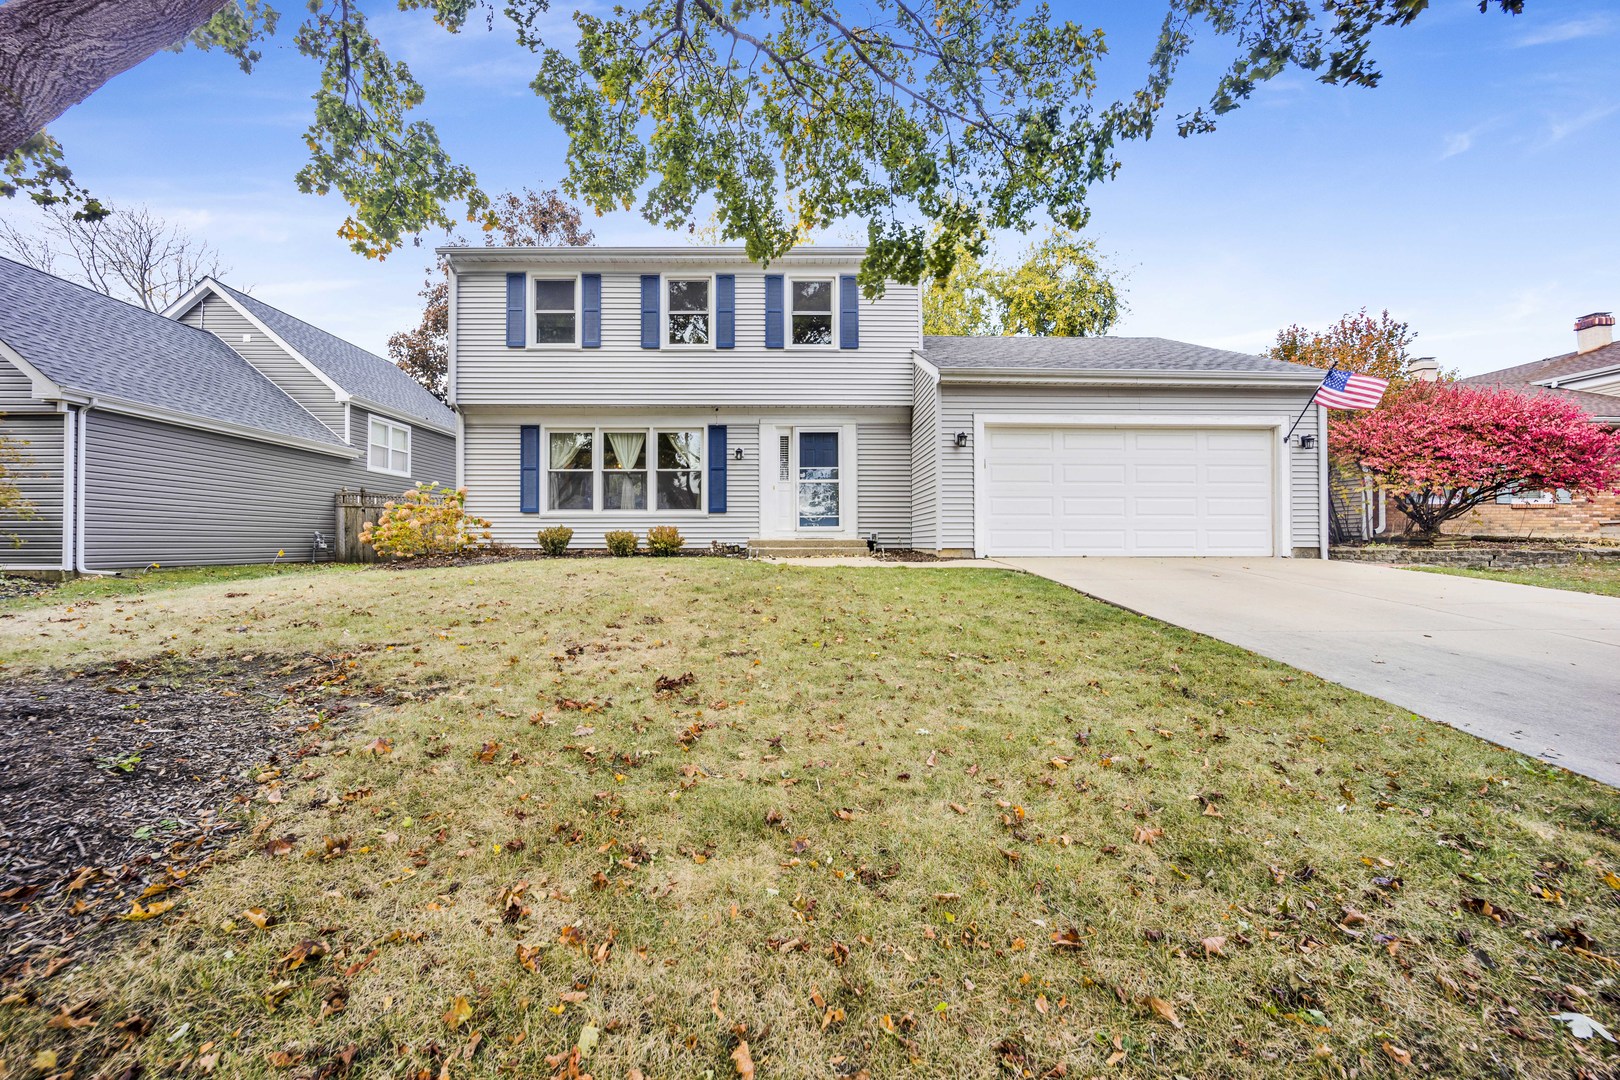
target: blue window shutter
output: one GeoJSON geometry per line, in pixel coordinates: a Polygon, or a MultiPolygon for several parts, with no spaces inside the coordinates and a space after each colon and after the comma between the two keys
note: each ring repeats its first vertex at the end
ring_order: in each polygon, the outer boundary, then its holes
{"type": "Polygon", "coordinates": [[[601,275],[596,273],[582,274],[581,283],[582,315],[581,346],[587,348],[599,348],[601,344],[601,275]]]}
{"type": "Polygon", "coordinates": [[[520,427],[520,510],[524,513],[539,513],[540,431],[539,426],[525,425],[520,427]]]}
{"type": "Polygon", "coordinates": [[[855,349],[859,347],[859,290],[856,277],[852,275],[840,275],[840,347],[844,349],[855,349]]]}
{"type": "Polygon", "coordinates": [[[715,303],[716,319],[715,338],[716,348],[731,349],[735,347],[735,276],[731,274],[719,274],[715,280],[715,303]]]}
{"type": "Polygon", "coordinates": [[[660,347],[660,276],[655,274],[641,275],[641,343],[643,348],[655,349],[660,347]]]}
{"type": "Polygon", "coordinates": [[[506,274],[506,345],[511,348],[520,348],[526,345],[526,274],[520,272],[506,274]]]}
{"type": "Polygon", "coordinates": [[[784,347],[784,275],[765,275],[765,348],[779,349],[784,347]]]}
{"type": "Polygon", "coordinates": [[[710,513],[725,513],[727,509],[727,427],[723,425],[709,425],[708,430],[708,473],[709,491],[708,500],[710,513]]]}

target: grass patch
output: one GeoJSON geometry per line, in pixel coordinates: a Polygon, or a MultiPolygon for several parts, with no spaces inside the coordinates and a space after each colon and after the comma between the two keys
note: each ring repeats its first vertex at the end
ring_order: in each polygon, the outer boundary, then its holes
{"type": "Polygon", "coordinates": [[[1605,561],[1554,566],[1499,570],[1443,567],[1413,567],[1426,572],[1469,577],[1609,596],[1620,596],[1620,562],[1605,561]]]}
{"type": "Polygon", "coordinates": [[[765,1076],[1098,1075],[1332,1075],[1565,1076],[1614,1070],[1614,1048],[1578,1042],[1551,1015],[1579,1011],[1617,1028],[1615,943],[1620,940],[1620,794],[1249,653],[1094,602],[1045,580],[998,570],[805,568],[695,559],[533,562],[415,571],[310,571],[37,607],[0,622],[0,657],[18,672],[172,653],[181,658],[311,654],[350,657],[352,685],[450,688],[321,733],[244,807],[245,836],[172,896],[175,906],[42,978],[54,947],[16,948],[0,1033],[8,1068],[45,1060],[95,1076],[139,1062],[157,1076],[209,1065],[221,1074],[411,1076],[570,1076],[570,1059],[597,1077],[735,1076],[744,1056],[765,1076]]]}
{"type": "Polygon", "coordinates": [[[161,568],[125,571],[116,576],[81,576],[52,586],[37,595],[0,598],[0,614],[33,607],[69,605],[81,600],[100,600],[124,597],[136,597],[167,590],[199,585],[240,583],[287,575],[356,573],[356,567],[334,564],[278,563],[207,567],[161,568]]]}

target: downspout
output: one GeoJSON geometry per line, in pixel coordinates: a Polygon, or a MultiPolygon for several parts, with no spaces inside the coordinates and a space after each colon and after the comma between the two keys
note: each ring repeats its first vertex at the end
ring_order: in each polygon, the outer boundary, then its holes
{"type": "Polygon", "coordinates": [[[81,409],[76,425],[75,467],[75,517],[77,525],[74,550],[74,569],[80,574],[92,576],[117,576],[115,572],[92,570],[85,565],[84,541],[87,519],[86,498],[85,431],[88,425],[88,413],[95,407],[96,399],[92,397],[81,409]]]}
{"type": "Polygon", "coordinates": [[[63,510],[60,537],[60,568],[65,573],[71,573],[75,566],[77,491],[77,412],[74,406],[63,404],[62,497],[63,510]]]}

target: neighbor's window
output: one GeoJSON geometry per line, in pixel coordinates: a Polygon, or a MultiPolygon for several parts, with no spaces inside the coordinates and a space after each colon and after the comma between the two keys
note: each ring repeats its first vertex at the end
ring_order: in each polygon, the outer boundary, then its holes
{"type": "Polygon", "coordinates": [[[833,302],[835,281],[831,279],[806,279],[791,281],[791,342],[795,345],[831,345],[833,341],[833,302]]]}
{"type": "Polygon", "coordinates": [[[647,431],[619,432],[608,431],[603,434],[603,510],[646,510],[648,505],[647,431]]]}
{"type": "Polygon", "coordinates": [[[370,418],[368,441],[368,469],[374,471],[409,477],[411,473],[411,428],[374,416],[370,418]]]}
{"type": "Polygon", "coordinates": [[[593,432],[554,432],[549,433],[549,456],[548,477],[549,507],[553,510],[589,510],[593,508],[594,477],[593,432]]]}
{"type": "Polygon", "coordinates": [[[537,278],[533,280],[534,298],[534,328],[533,343],[538,345],[575,344],[577,319],[575,299],[576,283],[574,279],[545,279],[537,278]]]}
{"type": "Polygon", "coordinates": [[[657,435],[656,474],[657,505],[659,510],[701,510],[701,434],[697,431],[659,431],[657,435]]]}
{"type": "Polygon", "coordinates": [[[710,309],[711,283],[709,278],[676,279],[672,278],[665,281],[668,312],[666,342],[671,345],[706,345],[710,343],[711,313],[710,309]]]}

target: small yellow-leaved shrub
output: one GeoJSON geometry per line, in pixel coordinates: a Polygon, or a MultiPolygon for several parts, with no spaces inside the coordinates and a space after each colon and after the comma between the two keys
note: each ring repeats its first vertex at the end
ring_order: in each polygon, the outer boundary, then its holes
{"type": "Polygon", "coordinates": [[[656,526],[649,529],[647,535],[647,547],[649,554],[656,556],[668,556],[677,554],[684,546],[685,540],[675,526],[656,526]]]}
{"type": "Polygon", "coordinates": [[[398,558],[457,554],[492,543],[491,522],[465,512],[466,490],[443,487],[437,484],[423,483],[402,494],[399,500],[387,502],[377,521],[364,523],[359,539],[372,545],[380,556],[398,558]]]}

